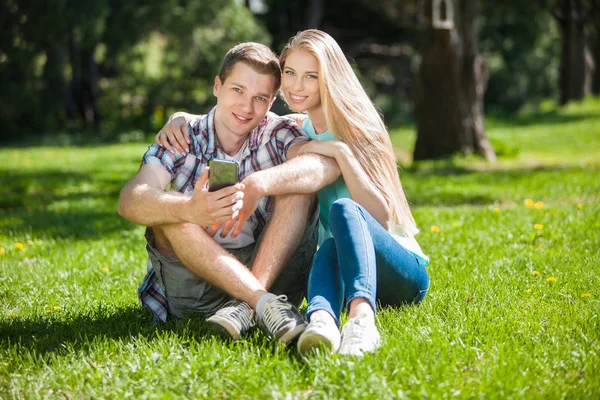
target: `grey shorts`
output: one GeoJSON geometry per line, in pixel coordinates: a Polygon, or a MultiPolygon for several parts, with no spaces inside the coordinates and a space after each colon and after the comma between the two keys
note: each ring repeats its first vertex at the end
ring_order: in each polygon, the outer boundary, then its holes
{"type": "MultiPolygon", "coordinates": [[[[146,229],[147,244],[146,248],[151,262],[168,301],[169,315],[180,318],[187,314],[195,313],[212,314],[231,298],[228,294],[197,276],[181,263],[159,252],[154,246],[154,239],[151,229],[146,229]]],[[[319,207],[315,212],[308,223],[303,237],[297,249],[285,266],[269,291],[276,294],[285,294],[290,302],[299,307],[306,295],[308,277],[318,242],[318,225],[319,207]]],[[[238,249],[228,249],[229,253],[251,270],[262,239],[262,233],[255,243],[246,247],[238,249]]]]}

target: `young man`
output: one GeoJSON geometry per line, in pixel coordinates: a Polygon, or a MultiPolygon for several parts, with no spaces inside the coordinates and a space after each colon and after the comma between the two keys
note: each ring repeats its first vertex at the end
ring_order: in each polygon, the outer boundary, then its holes
{"type": "MultiPolygon", "coordinates": [[[[179,318],[188,313],[201,313],[211,315],[206,321],[236,340],[255,324],[255,311],[259,322],[271,335],[284,342],[292,340],[304,330],[306,322],[289,301],[298,305],[304,297],[310,264],[316,248],[318,210],[311,208],[313,197],[308,194],[292,194],[258,200],[258,207],[239,234],[234,239],[229,232],[243,205],[244,185],[238,184],[210,193],[205,188],[208,177],[208,161],[215,158],[234,160],[240,163],[240,181],[256,171],[279,165],[296,155],[308,138],[293,122],[268,112],[280,87],[281,73],[277,58],[269,48],[257,43],[243,43],[228,51],[212,90],[217,99],[217,106],[208,114],[197,117],[188,127],[188,148],[183,152],[170,152],[154,143],[144,155],[141,168],[136,175],[122,190],[119,203],[119,213],[128,220],[147,227],[148,273],[138,291],[142,305],[152,311],[155,319],[165,321],[168,314],[179,318]],[[165,192],[170,184],[173,191],[165,192]],[[225,229],[218,228],[227,222],[225,229]]],[[[321,182],[333,182],[340,174],[334,160],[311,154],[295,158],[289,165],[300,175],[307,171],[321,170],[321,182]]],[[[306,193],[314,192],[313,187],[307,187],[306,193]]]]}

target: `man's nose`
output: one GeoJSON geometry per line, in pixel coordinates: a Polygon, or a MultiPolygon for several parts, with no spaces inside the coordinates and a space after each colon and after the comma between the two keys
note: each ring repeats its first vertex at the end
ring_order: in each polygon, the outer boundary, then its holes
{"type": "Polygon", "coordinates": [[[253,101],[252,97],[246,96],[245,95],[241,103],[242,109],[245,113],[251,114],[253,110],[253,101]]]}

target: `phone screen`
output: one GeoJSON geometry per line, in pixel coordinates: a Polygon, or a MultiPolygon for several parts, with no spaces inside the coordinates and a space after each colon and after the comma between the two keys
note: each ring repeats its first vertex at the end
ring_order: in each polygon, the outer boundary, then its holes
{"type": "Polygon", "coordinates": [[[213,192],[221,189],[225,187],[234,185],[238,182],[239,164],[235,161],[223,160],[217,159],[213,159],[209,161],[210,172],[209,170],[209,192],[213,192]]]}

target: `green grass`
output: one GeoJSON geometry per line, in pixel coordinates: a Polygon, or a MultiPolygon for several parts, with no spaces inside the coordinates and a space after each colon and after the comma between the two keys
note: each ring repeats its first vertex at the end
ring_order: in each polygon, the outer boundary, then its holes
{"type": "MultiPolygon", "coordinates": [[[[600,393],[600,267],[600,100],[590,100],[558,110],[549,107],[540,113],[487,120],[489,138],[518,153],[490,165],[471,158],[403,166],[402,179],[422,231],[417,239],[432,259],[429,269],[432,284],[429,296],[421,306],[382,309],[378,316],[385,345],[375,354],[360,360],[320,355],[303,361],[291,347],[278,346],[256,331],[237,344],[210,337],[200,320],[190,319],[154,326],[150,317],[137,303],[136,289],[145,271],[143,229],[121,219],[116,212],[118,191],[136,171],[146,144],[61,148],[41,147],[0,149],[0,248],[0,342],[0,398],[446,398],[594,398],[600,393]],[[541,208],[525,207],[526,199],[544,202],[541,208]]],[[[392,131],[394,143],[408,150],[414,141],[414,132],[408,128],[392,131]]]]}

